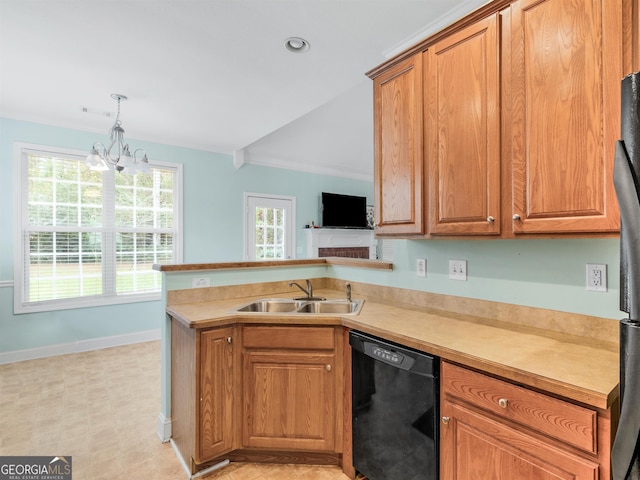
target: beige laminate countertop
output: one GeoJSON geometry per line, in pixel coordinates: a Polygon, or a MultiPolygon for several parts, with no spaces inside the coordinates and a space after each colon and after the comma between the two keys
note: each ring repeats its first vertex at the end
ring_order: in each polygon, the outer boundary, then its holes
{"type": "MultiPolygon", "coordinates": [[[[594,407],[604,409],[610,408],[619,396],[619,354],[617,348],[608,343],[536,328],[422,308],[400,308],[366,299],[359,315],[333,315],[238,313],[234,309],[252,300],[267,296],[256,296],[170,305],[166,308],[169,315],[191,328],[199,329],[234,324],[340,325],[368,333],[439,356],[444,359],[525,385],[552,395],[562,397],[594,407]]],[[[344,298],[343,293],[334,290],[322,289],[314,293],[329,298],[344,298]]],[[[291,297],[291,295],[273,295],[273,297],[291,297]]]]}

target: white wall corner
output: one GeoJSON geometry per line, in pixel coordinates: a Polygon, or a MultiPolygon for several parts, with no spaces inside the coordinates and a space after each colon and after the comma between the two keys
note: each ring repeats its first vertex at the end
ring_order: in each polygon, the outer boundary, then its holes
{"type": "Polygon", "coordinates": [[[233,155],[233,162],[236,169],[240,169],[245,163],[245,152],[244,147],[240,149],[234,150],[233,155]]]}
{"type": "Polygon", "coordinates": [[[160,439],[163,443],[169,442],[171,438],[172,432],[172,427],[171,418],[167,418],[160,412],[157,419],[157,434],[160,439]]]}

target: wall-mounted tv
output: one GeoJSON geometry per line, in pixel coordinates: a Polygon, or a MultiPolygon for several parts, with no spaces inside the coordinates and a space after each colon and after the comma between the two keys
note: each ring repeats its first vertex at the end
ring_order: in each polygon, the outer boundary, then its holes
{"type": "Polygon", "coordinates": [[[321,197],[321,206],[322,228],[359,228],[363,229],[368,228],[366,213],[366,197],[322,192],[321,197]]]}

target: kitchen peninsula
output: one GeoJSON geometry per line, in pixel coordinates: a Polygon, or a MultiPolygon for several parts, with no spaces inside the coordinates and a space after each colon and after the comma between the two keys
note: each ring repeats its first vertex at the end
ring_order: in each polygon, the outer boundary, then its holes
{"type": "Polygon", "coordinates": [[[351,355],[346,332],[355,329],[438,356],[442,361],[441,394],[441,478],[447,478],[457,468],[451,450],[462,456],[467,448],[478,448],[467,441],[471,431],[481,431],[484,438],[474,440],[489,449],[491,458],[518,458],[535,470],[544,462],[547,468],[571,471],[578,478],[609,478],[609,452],[616,424],[618,405],[618,322],[609,319],[349,281],[343,274],[363,268],[391,268],[390,263],[351,259],[318,259],[298,261],[157,266],[165,278],[167,323],[163,338],[167,376],[166,418],[171,418],[172,441],[190,475],[223,461],[308,462],[340,465],[353,478],[355,474],[351,461],[351,355]],[[343,300],[347,281],[351,284],[353,298],[365,301],[359,314],[316,314],[237,312],[237,308],[255,299],[297,297],[301,292],[288,284],[301,278],[311,278],[316,296],[343,300]],[[190,288],[200,278],[207,278],[214,286],[190,288]],[[296,383],[312,382],[296,390],[296,383]]]}

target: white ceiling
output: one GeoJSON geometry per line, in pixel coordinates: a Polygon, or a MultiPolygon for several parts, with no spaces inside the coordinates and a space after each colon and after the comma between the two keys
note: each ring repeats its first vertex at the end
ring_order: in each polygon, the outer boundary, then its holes
{"type": "Polygon", "coordinates": [[[116,104],[110,93],[119,93],[130,97],[121,107],[121,119],[127,138],[150,141],[224,153],[244,152],[244,161],[357,178],[372,179],[372,109],[371,82],[363,74],[405,48],[483,4],[487,0],[0,0],[0,116],[96,132],[96,140],[106,141],[106,133],[114,121],[99,112],[115,112],[116,104]],[[308,52],[295,55],[284,48],[284,40],[291,36],[303,36],[312,45],[308,52]],[[83,113],[80,107],[87,107],[92,113],[83,113]]]}

